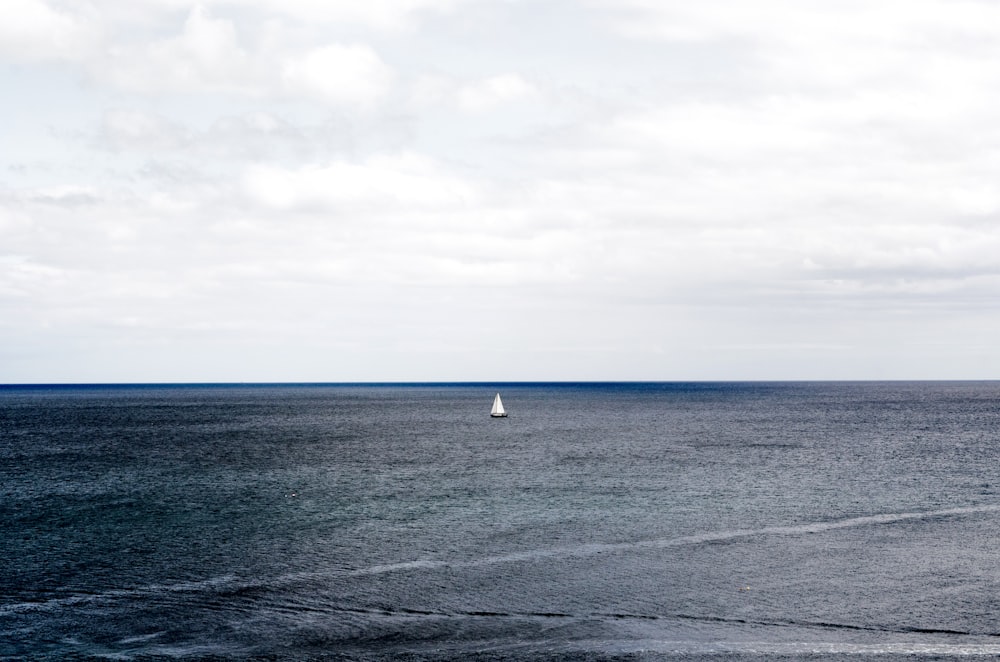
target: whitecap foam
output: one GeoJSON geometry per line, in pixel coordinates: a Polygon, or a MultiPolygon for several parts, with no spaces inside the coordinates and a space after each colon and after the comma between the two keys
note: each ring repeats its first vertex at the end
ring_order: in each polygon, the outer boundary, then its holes
{"type": "Polygon", "coordinates": [[[125,589],[113,589],[92,593],[78,594],[38,601],[13,603],[0,606],[0,615],[38,611],[43,611],[109,600],[138,597],[159,593],[178,592],[195,592],[234,584],[239,581],[235,575],[226,575],[202,580],[186,581],[169,584],[153,584],[125,589]]]}
{"type": "Polygon", "coordinates": [[[643,639],[628,641],[575,642],[581,650],[602,650],[617,653],[667,653],[723,655],[728,654],[773,655],[871,655],[946,656],[1000,656],[1000,643],[992,642],[949,643],[943,642],[919,642],[915,641],[860,643],[848,642],[782,642],[754,641],[748,642],[664,640],[643,639]]]}
{"type": "Polygon", "coordinates": [[[726,541],[759,536],[792,536],[813,534],[847,528],[891,524],[904,521],[987,513],[1000,511],[1000,505],[984,505],[914,512],[888,513],[828,521],[701,533],[678,537],[615,543],[589,543],[581,545],[529,550],[462,561],[432,560],[418,560],[373,566],[352,571],[351,575],[378,574],[411,570],[436,569],[447,567],[476,567],[496,564],[532,561],[548,558],[579,557],[648,548],[666,548],[726,541]]]}

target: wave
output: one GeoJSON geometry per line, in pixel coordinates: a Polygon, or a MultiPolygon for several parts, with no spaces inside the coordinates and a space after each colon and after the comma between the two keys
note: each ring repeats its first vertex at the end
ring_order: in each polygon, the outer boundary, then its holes
{"type": "Polygon", "coordinates": [[[407,617],[527,619],[579,620],[604,619],[622,621],[680,621],[719,624],[824,630],[862,631],[875,633],[970,636],[993,638],[1000,637],[1000,632],[978,632],[945,628],[930,628],[873,624],[869,625],[790,619],[759,619],[675,613],[671,614],[647,614],[592,611],[577,613],[542,611],[429,610],[400,607],[355,607],[330,605],[324,611],[328,613],[346,613],[372,616],[407,617]]]}
{"type": "MultiPolygon", "coordinates": [[[[193,593],[211,593],[219,597],[211,603],[221,609],[239,608],[224,599],[235,597],[253,597],[256,591],[265,591],[304,582],[320,581],[334,578],[450,568],[471,568],[501,564],[536,561],[540,559],[585,557],[609,553],[618,553],[644,549],[660,549],[729,541],[760,536],[793,536],[815,534],[846,528],[884,525],[913,520],[923,520],[1000,512],[1000,504],[912,512],[888,513],[827,521],[701,533],[678,537],[615,543],[598,543],[528,550],[467,560],[421,559],[369,566],[364,568],[298,572],[269,578],[249,579],[230,574],[201,580],[149,585],[123,589],[112,589],[94,593],[80,593],[39,600],[0,605],[0,616],[57,609],[110,600],[178,595],[193,593]]],[[[648,618],[637,614],[635,618],[648,618]]],[[[945,632],[941,634],[966,634],[945,632]]]]}
{"type": "Polygon", "coordinates": [[[889,655],[896,656],[933,657],[1000,656],[1000,644],[991,642],[950,643],[936,642],[878,642],[872,643],[826,642],[718,641],[709,643],[700,641],[645,639],[618,641],[594,640],[580,640],[562,647],[547,647],[554,652],[601,651],[622,655],[667,653],[671,654],[720,656],[733,655],[753,655],[801,657],[816,655],[876,656],[889,655]]]}
{"type": "Polygon", "coordinates": [[[94,593],[83,593],[34,601],[29,601],[0,605],[0,616],[37,611],[42,611],[110,600],[134,598],[160,594],[203,592],[209,589],[215,591],[221,587],[234,586],[241,580],[232,574],[202,580],[177,582],[170,584],[152,584],[139,587],[120,589],[111,589],[94,593]]]}
{"type": "Polygon", "coordinates": [[[1000,505],[983,505],[926,511],[880,514],[828,521],[703,533],[670,538],[614,543],[590,543],[581,545],[522,551],[465,561],[431,560],[418,560],[372,566],[351,571],[350,575],[371,575],[411,570],[470,567],[541,560],[547,558],[581,557],[640,549],[677,547],[727,541],[760,536],[791,536],[821,533],[839,529],[890,524],[911,520],[921,520],[996,512],[1000,512],[1000,505]]]}

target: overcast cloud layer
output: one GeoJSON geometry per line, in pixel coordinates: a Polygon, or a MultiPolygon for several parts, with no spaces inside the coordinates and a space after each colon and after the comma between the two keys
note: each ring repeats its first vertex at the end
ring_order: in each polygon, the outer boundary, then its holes
{"type": "Polygon", "coordinates": [[[506,0],[208,0],[7,0],[0,41],[0,382],[995,378],[1000,376],[1000,65],[1000,4],[984,0],[757,0],[506,0]]]}

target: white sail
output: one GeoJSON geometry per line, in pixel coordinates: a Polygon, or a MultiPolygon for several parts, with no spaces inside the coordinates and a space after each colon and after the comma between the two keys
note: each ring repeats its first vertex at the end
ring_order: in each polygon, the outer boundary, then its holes
{"type": "Polygon", "coordinates": [[[499,393],[497,393],[494,400],[491,412],[491,417],[506,417],[507,415],[504,409],[499,393]]]}

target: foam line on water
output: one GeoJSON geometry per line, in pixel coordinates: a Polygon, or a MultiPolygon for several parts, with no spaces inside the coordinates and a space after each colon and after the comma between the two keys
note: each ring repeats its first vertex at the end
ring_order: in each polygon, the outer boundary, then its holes
{"type": "Polygon", "coordinates": [[[954,643],[934,642],[882,642],[876,643],[824,642],[716,641],[709,643],[698,641],[641,639],[629,641],[595,641],[581,640],[562,647],[566,652],[601,650],[612,651],[617,654],[662,652],[667,653],[725,655],[741,654],[756,655],[809,656],[813,655],[892,656],[937,657],[944,656],[1000,656],[1000,644],[987,642],[954,643]]]}
{"type": "Polygon", "coordinates": [[[178,582],[171,584],[155,584],[125,589],[111,589],[95,593],[82,593],[36,601],[23,602],[0,605],[0,616],[35,611],[42,611],[109,600],[138,597],[153,594],[165,593],[198,592],[208,589],[215,589],[235,584],[239,579],[233,575],[224,575],[203,580],[178,582]]]}
{"type": "Polygon", "coordinates": [[[931,511],[880,514],[829,521],[703,533],[671,538],[615,543],[590,543],[581,545],[528,550],[464,561],[432,560],[421,559],[389,564],[382,564],[349,571],[306,572],[290,574],[265,580],[246,580],[233,575],[227,575],[201,580],[179,582],[171,584],[155,584],[125,589],[113,589],[91,594],[76,594],[41,600],[0,605],[0,616],[33,611],[56,609],[106,600],[170,593],[199,592],[224,588],[265,588],[277,585],[340,576],[359,576],[447,568],[477,567],[508,563],[529,562],[552,558],[583,557],[641,549],[657,549],[726,541],[757,536],[786,536],[805,535],[847,528],[890,524],[904,521],[987,513],[1000,511],[1000,504],[942,509],[931,511]]]}
{"type": "Polygon", "coordinates": [[[371,575],[412,570],[471,567],[508,563],[535,561],[550,558],[581,557],[640,549],[657,549],[726,541],[761,536],[795,536],[822,533],[839,529],[890,524],[911,520],[919,520],[995,512],[1000,511],[1000,505],[983,505],[926,511],[880,514],[828,521],[701,533],[671,538],[614,543],[589,543],[581,545],[522,551],[465,561],[420,560],[378,565],[351,571],[350,575],[371,575]]]}
{"type": "MultiPolygon", "coordinates": [[[[368,616],[380,616],[408,618],[430,617],[435,618],[454,618],[549,619],[582,620],[601,619],[648,621],[694,621],[710,624],[761,626],[772,628],[805,628],[821,630],[839,630],[910,635],[938,635],[968,637],[995,640],[1000,637],[1000,633],[984,631],[979,632],[946,628],[931,628],[900,625],[895,627],[884,625],[786,619],[759,619],[677,613],[667,614],[649,614],[610,612],[585,612],[575,613],[544,611],[438,610],[388,606],[372,607],[329,605],[323,611],[327,613],[347,613],[368,616]]],[[[990,645],[999,646],[994,640],[990,645]]]]}
{"type": "Polygon", "coordinates": [[[896,523],[909,520],[917,520],[993,512],[1000,511],[1000,505],[984,505],[927,511],[900,513],[890,513],[835,520],[783,526],[776,526],[698,534],[676,538],[626,543],[616,546],[666,547],[709,542],[717,542],[746,537],[777,535],[788,536],[821,533],[833,530],[848,528],[896,523]]]}

